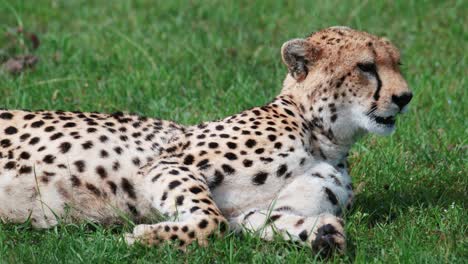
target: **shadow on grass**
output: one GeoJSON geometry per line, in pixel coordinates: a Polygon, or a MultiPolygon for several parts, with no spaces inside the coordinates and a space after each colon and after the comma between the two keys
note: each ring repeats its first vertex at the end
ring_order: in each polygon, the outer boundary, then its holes
{"type": "Polygon", "coordinates": [[[352,214],[358,208],[363,213],[367,213],[369,216],[368,222],[370,228],[377,224],[382,223],[388,224],[394,222],[401,215],[415,208],[420,208],[447,207],[454,203],[458,204],[465,208],[466,204],[466,194],[462,189],[458,189],[454,186],[441,186],[429,188],[409,186],[405,188],[397,190],[386,190],[383,188],[381,192],[361,193],[357,198],[354,205],[355,210],[353,210],[348,214],[352,214]]]}
{"type": "MultiPolygon", "coordinates": [[[[369,217],[362,224],[366,224],[369,229],[381,224],[386,225],[391,224],[399,220],[403,216],[409,214],[414,210],[422,210],[436,208],[447,208],[454,203],[466,208],[466,192],[459,186],[455,185],[445,186],[441,183],[437,184],[439,185],[430,187],[409,185],[397,190],[389,190],[384,188],[379,192],[375,190],[361,193],[357,196],[353,208],[347,215],[351,216],[359,212],[369,217]]],[[[347,235],[347,255],[350,259],[354,259],[356,255],[357,245],[356,239],[352,236],[347,235]]]]}

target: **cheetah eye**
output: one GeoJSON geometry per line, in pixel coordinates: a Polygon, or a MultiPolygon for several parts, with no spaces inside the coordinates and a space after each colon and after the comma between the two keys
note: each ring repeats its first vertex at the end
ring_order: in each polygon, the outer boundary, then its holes
{"type": "Polygon", "coordinates": [[[375,63],[358,63],[357,65],[360,70],[367,73],[372,73],[373,75],[376,71],[376,67],[375,63]]]}

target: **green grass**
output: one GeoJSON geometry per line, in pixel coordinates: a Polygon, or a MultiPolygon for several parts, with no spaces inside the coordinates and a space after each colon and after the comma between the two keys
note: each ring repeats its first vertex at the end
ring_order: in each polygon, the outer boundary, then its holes
{"type": "MultiPolygon", "coordinates": [[[[138,1],[134,3],[119,1],[94,1],[101,4],[89,5],[87,1],[28,1],[0,0],[0,34],[22,24],[25,30],[37,33],[42,43],[35,53],[40,59],[35,71],[16,76],[0,73],[0,107],[12,108],[105,111],[121,110],[174,120],[186,124],[223,117],[253,106],[265,104],[278,93],[286,70],[280,63],[279,46],[288,39],[307,35],[315,30],[334,25],[346,25],[388,37],[402,50],[405,75],[415,94],[409,113],[399,120],[396,133],[386,138],[371,136],[360,141],[352,150],[351,158],[353,181],[359,190],[354,208],[347,216],[348,250],[344,256],[334,258],[332,262],[443,263],[464,263],[468,262],[467,171],[467,62],[466,51],[468,40],[467,1],[316,1],[289,1],[285,3],[270,1],[138,1]]],[[[111,228],[92,225],[62,225],[50,230],[33,230],[27,223],[22,225],[0,224],[0,262],[11,263],[80,263],[152,263],[157,262],[214,263],[248,262],[265,263],[302,263],[316,260],[309,250],[280,241],[266,243],[251,236],[229,235],[221,240],[214,240],[208,248],[191,247],[185,255],[167,246],[158,248],[128,247],[120,239],[129,226],[111,228]]]]}

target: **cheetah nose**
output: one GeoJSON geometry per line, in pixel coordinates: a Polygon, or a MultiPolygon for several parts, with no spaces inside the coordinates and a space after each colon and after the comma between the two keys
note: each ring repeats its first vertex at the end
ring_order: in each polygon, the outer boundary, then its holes
{"type": "Polygon", "coordinates": [[[411,92],[406,92],[399,95],[392,95],[392,102],[394,103],[401,109],[408,104],[411,100],[413,96],[411,92]]]}

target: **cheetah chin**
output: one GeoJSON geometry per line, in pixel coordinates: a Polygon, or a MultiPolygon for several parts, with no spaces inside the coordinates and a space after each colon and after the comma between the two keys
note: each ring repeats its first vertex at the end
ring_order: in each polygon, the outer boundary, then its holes
{"type": "Polygon", "coordinates": [[[279,236],[299,243],[326,257],[346,250],[346,238],[342,213],[351,206],[353,199],[352,183],[347,168],[347,155],[353,144],[366,133],[388,134],[395,130],[396,115],[405,110],[412,96],[407,84],[400,72],[400,54],[388,40],[363,32],[344,27],[334,27],[319,31],[307,37],[287,41],[281,48],[282,59],[288,70],[280,94],[266,105],[249,109],[220,120],[189,126],[169,121],[121,113],[112,114],[77,112],[0,110],[0,220],[19,224],[29,220],[35,228],[48,228],[62,222],[90,221],[105,224],[120,223],[130,219],[137,224],[131,233],[124,235],[128,244],[140,243],[149,246],[168,242],[181,249],[194,242],[204,246],[211,235],[223,235],[228,229],[255,234],[265,240],[272,240],[279,236]]]}

